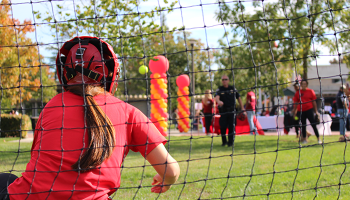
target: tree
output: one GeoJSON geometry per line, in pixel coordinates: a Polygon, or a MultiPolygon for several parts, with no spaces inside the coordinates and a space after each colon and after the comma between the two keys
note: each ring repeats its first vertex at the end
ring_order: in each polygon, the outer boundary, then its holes
{"type": "MultiPolygon", "coordinates": [[[[172,106],[176,106],[177,91],[176,78],[182,74],[190,74],[192,59],[191,57],[192,53],[189,41],[188,40],[192,35],[188,32],[181,33],[181,32],[174,33],[170,32],[165,32],[163,35],[164,39],[156,35],[151,37],[144,41],[145,45],[145,51],[154,51],[156,55],[165,55],[169,61],[168,79],[169,85],[168,90],[173,102],[172,106]]],[[[148,65],[150,58],[140,60],[128,60],[127,73],[126,72],[127,79],[120,82],[118,87],[119,92],[131,94],[147,94],[147,89],[150,90],[146,83],[146,76],[139,74],[138,69],[142,64],[148,65]]],[[[204,94],[205,89],[211,89],[208,70],[209,70],[209,58],[213,56],[200,49],[204,49],[204,45],[200,40],[196,40],[194,47],[194,59],[196,90],[196,95],[204,94]]],[[[168,30],[165,26],[163,30],[168,30]]]]}
{"type": "Polygon", "coordinates": [[[39,102],[46,103],[53,97],[57,94],[57,85],[55,79],[55,74],[50,68],[48,65],[42,65],[36,76],[31,77],[31,81],[37,82],[37,90],[31,93],[32,95],[32,100],[41,101],[39,102]]]}
{"type": "Polygon", "coordinates": [[[11,6],[7,0],[3,0],[0,6],[0,22],[1,26],[0,31],[0,66],[1,102],[2,112],[7,112],[6,108],[10,110],[13,107],[33,99],[37,99],[45,103],[49,101],[56,93],[56,85],[53,76],[53,72],[49,70],[49,68],[40,62],[43,58],[38,52],[36,43],[32,42],[25,34],[35,31],[31,21],[25,19],[22,23],[18,20],[11,17],[11,6]]]}
{"type": "Polygon", "coordinates": [[[311,60],[316,58],[318,51],[313,49],[314,43],[321,43],[329,40],[325,35],[326,30],[330,28],[330,15],[327,10],[338,2],[334,0],[327,1],[315,0],[311,1],[295,0],[281,0],[271,3],[253,2],[252,5],[255,10],[251,14],[246,11],[246,7],[242,2],[234,3],[232,7],[227,3],[221,3],[220,12],[217,13],[217,19],[224,22],[232,27],[233,36],[240,38],[239,44],[249,46],[249,51],[252,51],[252,62],[256,62],[255,57],[258,55],[253,53],[256,49],[259,53],[264,52],[265,56],[269,57],[268,59],[264,58],[262,64],[281,62],[286,66],[291,65],[298,73],[301,66],[302,70],[303,78],[307,79],[307,71],[311,60]],[[278,48],[274,50],[274,40],[278,44],[278,48]]]}
{"type": "Polygon", "coordinates": [[[1,102],[2,112],[4,107],[11,109],[9,107],[30,99],[32,96],[32,92],[37,91],[37,89],[40,85],[40,80],[31,78],[36,75],[39,69],[40,64],[39,62],[40,58],[36,46],[26,35],[28,33],[34,31],[30,21],[26,20],[22,23],[18,20],[11,17],[10,12],[11,6],[7,0],[2,0],[0,7],[0,26],[1,24],[0,33],[0,66],[1,102]]]}
{"type": "Polygon", "coordinates": [[[275,7],[270,4],[265,5],[264,11],[258,10],[253,14],[244,13],[245,7],[239,3],[235,3],[232,9],[225,2],[221,7],[220,11],[217,15],[217,20],[229,23],[232,28],[233,38],[229,38],[229,34],[225,34],[223,39],[219,41],[222,51],[216,53],[217,61],[220,67],[220,71],[215,79],[219,85],[222,74],[227,74],[232,81],[233,78],[236,89],[246,92],[251,89],[255,89],[261,88],[267,92],[272,96],[276,96],[281,93],[283,88],[287,87],[287,84],[292,75],[291,62],[287,56],[289,51],[283,44],[284,41],[274,42],[277,38],[283,38],[286,31],[280,28],[285,22],[278,20],[268,23],[265,19],[267,18],[266,13],[270,13],[270,18],[274,18],[276,13],[274,13],[275,7]],[[228,45],[223,42],[228,40],[228,45]]]}
{"type": "Polygon", "coordinates": [[[345,5],[345,1],[333,0],[324,1],[320,0],[305,1],[299,0],[295,1],[291,0],[286,1],[280,0],[276,4],[281,4],[284,12],[284,17],[288,19],[292,19],[290,25],[287,30],[290,29],[290,37],[296,38],[295,42],[291,41],[288,48],[294,48],[299,58],[302,58],[303,76],[304,79],[307,79],[307,70],[311,59],[316,59],[317,55],[320,51],[314,50],[314,44],[324,44],[329,41],[329,37],[326,36],[326,32],[333,28],[332,15],[338,15],[339,17],[339,13],[332,12],[332,9],[337,10],[345,5]],[[287,2],[284,4],[282,3],[287,2]]]}
{"type": "MultiPolygon", "coordinates": [[[[334,3],[330,4],[329,7],[332,10],[330,18],[327,22],[328,22],[328,27],[330,27],[330,32],[334,34],[331,38],[323,43],[330,48],[330,52],[338,56],[338,58],[335,58],[329,63],[334,64],[345,63],[349,69],[350,65],[350,57],[349,53],[350,47],[350,35],[349,28],[350,16],[350,12],[344,3],[346,3],[341,1],[336,4],[334,3]]],[[[350,76],[348,76],[348,80],[350,80],[350,76]]]]}
{"type": "MultiPolygon", "coordinates": [[[[189,44],[184,41],[189,38],[189,33],[184,33],[183,36],[174,32],[176,28],[170,29],[165,25],[166,21],[165,17],[159,14],[163,12],[171,12],[176,2],[169,3],[165,0],[164,1],[169,6],[163,7],[156,7],[146,12],[139,12],[139,1],[133,0],[129,1],[109,0],[95,1],[91,0],[87,5],[82,1],[83,6],[77,5],[71,9],[73,5],[57,5],[57,13],[60,15],[54,17],[48,12],[36,12],[37,18],[41,19],[50,24],[51,30],[54,31],[53,35],[58,41],[63,42],[71,38],[76,35],[91,35],[100,37],[113,46],[115,53],[119,55],[119,60],[121,67],[118,90],[116,94],[146,94],[147,86],[146,81],[146,76],[138,73],[138,67],[144,64],[148,65],[149,60],[158,55],[165,55],[170,62],[169,77],[171,97],[176,97],[176,86],[175,81],[177,76],[183,73],[189,73],[188,68],[191,63],[191,54],[189,44]],[[156,24],[155,18],[161,16],[161,24],[156,24]]],[[[207,71],[208,67],[208,56],[204,51],[196,50],[194,53],[196,70],[207,71]]],[[[198,85],[196,91],[199,95],[205,92],[200,88],[208,83],[200,80],[206,77],[201,76],[196,76],[198,85]]],[[[202,49],[204,44],[197,40],[196,49],[202,49]]],[[[56,49],[55,54],[59,47],[56,45],[51,48],[56,49]]]]}
{"type": "MultiPolygon", "coordinates": [[[[120,0],[102,0],[100,1],[91,0],[87,1],[81,1],[81,4],[57,4],[56,8],[58,15],[51,14],[49,8],[47,12],[39,11],[35,12],[37,19],[43,19],[44,22],[48,23],[53,32],[52,36],[62,43],[78,35],[90,35],[102,38],[114,48],[115,53],[119,56],[121,64],[121,78],[123,80],[131,60],[139,61],[157,55],[151,50],[146,52],[144,48],[144,40],[155,35],[159,37],[162,33],[159,28],[159,25],[154,22],[154,18],[159,16],[160,11],[168,10],[170,13],[176,2],[171,3],[166,7],[156,7],[148,12],[139,12],[139,0],[122,1],[120,0]]],[[[60,45],[57,44],[50,47],[51,50],[55,50],[54,53],[56,55],[60,45]]],[[[168,4],[166,0],[163,1],[168,4]]]]}

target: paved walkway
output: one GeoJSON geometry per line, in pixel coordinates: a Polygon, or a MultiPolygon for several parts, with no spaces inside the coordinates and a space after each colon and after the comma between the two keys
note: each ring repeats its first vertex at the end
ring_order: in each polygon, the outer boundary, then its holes
{"type": "MultiPolygon", "coordinates": [[[[204,136],[206,135],[204,132],[195,130],[191,132],[185,133],[180,133],[179,130],[175,129],[171,129],[170,131],[170,135],[173,136],[204,136]]],[[[20,142],[32,142],[33,140],[33,131],[29,131],[27,134],[27,137],[20,140],[20,142]]],[[[276,136],[277,134],[277,132],[275,131],[265,131],[265,136],[276,136]]],[[[332,131],[331,134],[334,135],[339,135],[339,131],[332,131]]],[[[346,135],[350,135],[350,131],[348,131],[347,130],[346,135]]],[[[13,140],[15,141],[10,141],[13,142],[18,142],[18,140],[13,140]]],[[[240,136],[245,136],[246,135],[242,135],[240,136]]],[[[216,135],[215,133],[214,135],[216,135]]],[[[239,136],[241,135],[237,135],[239,136]]]]}

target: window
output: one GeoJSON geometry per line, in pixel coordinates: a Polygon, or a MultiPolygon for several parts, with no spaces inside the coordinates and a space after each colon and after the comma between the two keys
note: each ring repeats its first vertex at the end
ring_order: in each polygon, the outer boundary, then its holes
{"type": "Polygon", "coordinates": [[[332,79],[332,83],[337,83],[341,81],[341,79],[332,79]]]}

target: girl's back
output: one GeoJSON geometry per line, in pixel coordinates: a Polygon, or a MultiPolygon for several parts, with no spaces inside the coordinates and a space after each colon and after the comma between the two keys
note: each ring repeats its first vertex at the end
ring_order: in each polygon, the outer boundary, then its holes
{"type": "Polygon", "coordinates": [[[12,188],[16,188],[15,194],[22,193],[22,195],[17,195],[11,196],[11,199],[22,199],[28,196],[27,193],[31,192],[28,199],[63,199],[67,199],[73,195],[73,199],[107,199],[107,193],[112,194],[115,190],[112,189],[120,187],[120,167],[124,158],[127,154],[129,149],[140,152],[143,156],[151,151],[159,144],[166,141],[164,137],[160,134],[153,124],[136,108],[108,94],[101,94],[94,97],[97,103],[110,119],[115,128],[116,144],[112,156],[95,169],[83,173],[72,169],[72,165],[79,159],[88,146],[88,140],[87,129],[89,128],[84,122],[84,102],[83,97],[74,94],[70,92],[64,92],[54,97],[46,106],[43,110],[39,118],[35,133],[32,149],[32,156],[22,177],[16,180],[9,188],[10,194],[12,188]]]}

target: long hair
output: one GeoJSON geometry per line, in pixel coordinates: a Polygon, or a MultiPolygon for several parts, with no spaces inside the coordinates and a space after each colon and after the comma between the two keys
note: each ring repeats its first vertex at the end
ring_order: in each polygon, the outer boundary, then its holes
{"type": "Polygon", "coordinates": [[[206,90],[204,96],[204,100],[205,102],[209,100],[210,99],[211,100],[212,99],[211,90],[207,89],[209,90],[206,90]]]}
{"type": "Polygon", "coordinates": [[[77,95],[84,97],[86,101],[85,110],[86,108],[85,122],[88,132],[88,137],[89,145],[86,150],[78,160],[75,164],[72,165],[72,168],[84,172],[91,170],[102,164],[104,160],[108,159],[112,155],[115,145],[115,130],[112,123],[108,117],[101,108],[96,102],[93,97],[94,95],[102,94],[106,92],[101,86],[97,85],[86,85],[84,86],[78,85],[74,86],[68,86],[67,90],[77,95]]]}

